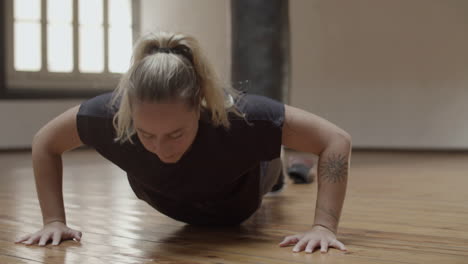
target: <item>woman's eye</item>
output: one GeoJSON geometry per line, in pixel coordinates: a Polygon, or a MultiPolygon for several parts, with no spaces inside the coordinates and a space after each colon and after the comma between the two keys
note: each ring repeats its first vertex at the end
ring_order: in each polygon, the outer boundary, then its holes
{"type": "Polygon", "coordinates": [[[141,133],[144,138],[148,139],[152,138],[152,135],[147,134],[143,133],[141,133]]]}
{"type": "Polygon", "coordinates": [[[182,137],[183,134],[181,133],[177,133],[179,134],[170,135],[171,140],[172,139],[176,139],[182,137]]]}

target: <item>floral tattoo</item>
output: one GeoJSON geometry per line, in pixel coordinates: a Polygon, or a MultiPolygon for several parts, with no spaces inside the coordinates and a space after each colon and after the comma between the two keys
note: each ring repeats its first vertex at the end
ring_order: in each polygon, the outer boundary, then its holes
{"type": "Polygon", "coordinates": [[[348,171],[348,162],[346,156],[341,154],[330,154],[327,158],[322,161],[319,166],[320,174],[328,183],[336,183],[345,181],[348,171]]]}

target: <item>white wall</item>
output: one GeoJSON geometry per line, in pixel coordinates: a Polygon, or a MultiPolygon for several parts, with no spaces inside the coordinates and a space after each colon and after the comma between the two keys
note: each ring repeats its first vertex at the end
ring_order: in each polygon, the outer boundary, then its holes
{"type": "Polygon", "coordinates": [[[6,101],[0,101],[0,122],[1,126],[0,133],[0,149],[29,148],[34,134],[47,122],[67,109],[80,103],[79,100],[15,100],[6,101]]]}
{"type": "Polygon", "coordinates": [[[293,61],[291,103],[324,117],[337,124],[352,134],[355,147],[411,148],[441,148],[468,149],[468,1],[460,0],[355,0],[351,1],[337,0],[291,0],[292,56],[293,61]]]}
{"type": "MultiPolygon", "coordinates": [[[[352,0],[290,0],[290,12],[292,33],[292,88],[290,92],[291,104],[304,108],[326,118],[342,127],[353,135],[354,147],[417,148],[468,148],[468,118],[464,117],[468,110],[468,51],[468,1],[460,0],[352,0]]],[[[223,77],[228,78],[230,70],[230,24],[228,0],[143,0],[141,5],[142,11],[142,33],[158,29],[187,32],[198,38],[206,54],[223,77]]],[[[0,101],[0,119],[1,127],[0,148],[27,147],[36,131],[46,122],[69,107],[78,104],[81,100],[47,101],[0,101]]]]}
{"type": "Polygon", "coordinates": [[[189,34],[195,37],[200,43],[202,49],[220,76],[226,80],[230,79],[230,37],[231,33],[230,28],[230,19],[229,15],[230,9],[230,0],[198,0],[194,1],[180,0],[142,0],[142,34],[157,30],[161,30],[179,32],[189,34]]]}

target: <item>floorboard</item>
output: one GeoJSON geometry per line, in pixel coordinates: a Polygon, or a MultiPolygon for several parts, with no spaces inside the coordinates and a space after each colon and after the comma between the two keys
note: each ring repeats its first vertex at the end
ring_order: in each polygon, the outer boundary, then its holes
{"type": "Polygon", "coordinates": [[[165,263],[170,264],[195,263],[269,263],[273,264],[292,263],[407,263],[468,263],[468,153],[365,151],[353,152],[347,195],[339,230],[339,239],[349,248],[347,253],[332,249],[326,255],[317,251],[311,254],[292,252],[292,247],[282,248],[277,246],[283,237],[308,230],[313,220],[317,184],[295,185],[289,181],[284,191],[278,195],[266,197],[260,210],[241,226],[232,228],[205,228],[189,226],[171,219],[159,213],[134,196],[123,172],[91,150],[78,150],[64,155],[64,196],[69,226],[83,232],[82,242],[66,241],[58,246],[28,246],[13,243],[15,238],[41,229],[41,214],[36,196],[30,153],[26,152],[0,152],[0,263],[165,263]]]}

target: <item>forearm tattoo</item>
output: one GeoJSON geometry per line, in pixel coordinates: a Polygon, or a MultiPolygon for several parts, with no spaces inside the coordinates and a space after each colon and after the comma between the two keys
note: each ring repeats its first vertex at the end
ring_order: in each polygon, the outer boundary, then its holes
{"type": "Polygon", "coordinates": [[[326,157],[322,157],[319,166],[319,171],[318,173],[321,178],[326,180],[329,183],[335,183],[344,182],[346,179],[348,171],[348,160],[346,156],[342,154],[331,154],[326,157]]]}

